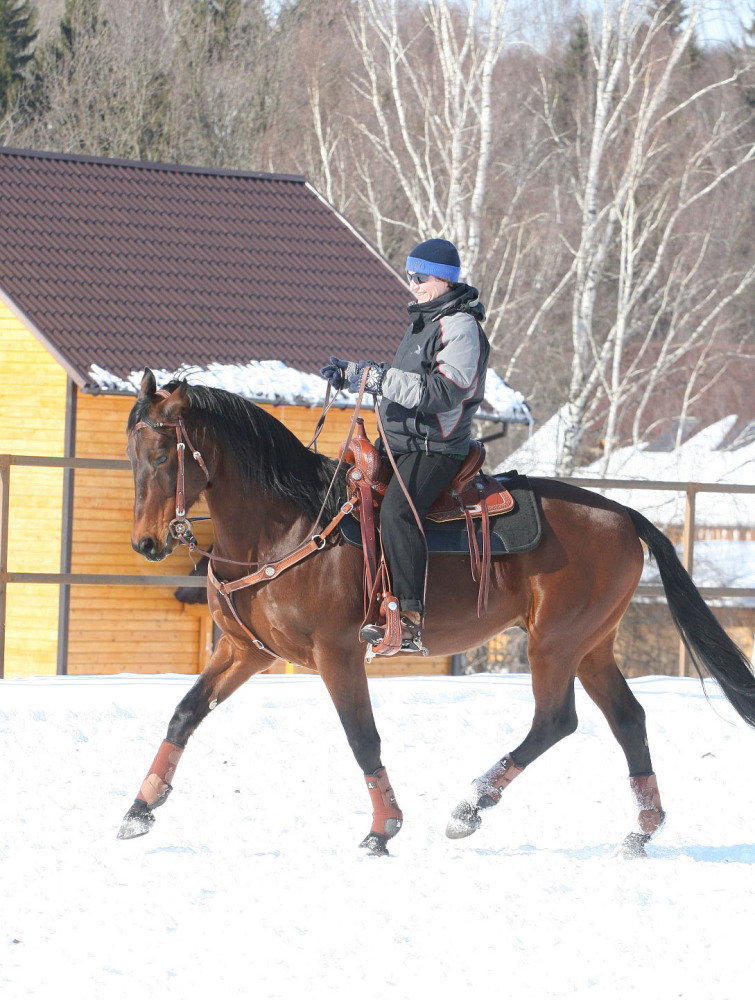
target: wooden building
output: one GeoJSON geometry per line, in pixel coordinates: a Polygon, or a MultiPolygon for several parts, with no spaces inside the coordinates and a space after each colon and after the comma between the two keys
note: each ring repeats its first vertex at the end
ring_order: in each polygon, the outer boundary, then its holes
{"type": "MultiPolygon", "coordinates": [[[[145,364],[167,376],[183,370],[254,398],[306,442],[312,435],[325,385],[315,374],[327,356],[389,357],[405,327],[408,293],[402,278],[302,177],[210,170],[183,166],[127,162],[0,147],[0,454],[124,458],[126,420],[145,364]]],[[[212,625],[206,605],[184,605],[175,599],[173,587],[90,586],[8,583],[4,676],[170,671],[192,673],[202,668],[212,645],[212,625]]],[[[192,569],[186,552],[178,550],[165,564],[148,564],[130,546],[133,493],[131,472],[12,467],[8,572],[182,574],[192,569]]],[[[322,451],[333,454],[346,435],[351,411],[333,409],[321,439],[322,451]]],[[[375,661],[372,672],[448,671],[448,660],[375,661]]],[[[510,413],[489,412],[490,419],[531,421],[525,404],[514,395],[510,413]]],[[[206,522],[197,534],[202,545],[212,541],[206,522]]]]}

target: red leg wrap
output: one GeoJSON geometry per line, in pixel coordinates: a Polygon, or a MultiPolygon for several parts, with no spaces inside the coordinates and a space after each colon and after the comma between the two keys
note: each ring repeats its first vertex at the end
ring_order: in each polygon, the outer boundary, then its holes
{"type": "Polygon", "coordinates": [[[389,837],[395,836],[401,828],[403,821],[403,814],[397,804],[395,796],[384,767],[373,774],[366,774],[365,778],[373,807],[373,820],[370,832],[389,837]]]}
{"type": "Polygon", "coordinates": [[[641,831],[649,836],[655,833],[662,825],[665,818],[665,814],[662,809],[656,774],[652,774],[630,777],[630,784],[640,811],[638,817],[639,826],[641,831]]]}
{"type": "Polygon", "coordinates": [[[163,741],[137,796],[137,800],[141,800],[151,807],[160,801],[170,790],[170,785],[183,751],[181,747],[167,741],[163,741]]]}
{"type": "Polygon", "coordinates": [[[472,782],[478,793],[481,800],[486,795],[492,800],[492,804],[497,804],[500,800],[502,792],[525,768],[515,764],[511,755],[507,754],[483,775],[472,782]]]}

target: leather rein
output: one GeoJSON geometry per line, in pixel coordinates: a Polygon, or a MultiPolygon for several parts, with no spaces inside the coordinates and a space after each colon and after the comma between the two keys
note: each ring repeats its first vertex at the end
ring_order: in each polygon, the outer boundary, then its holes
{"type": "MultiPolygon", "coordinates": [[[[175,428],[177,453],[177,471],[175,501],[175,518],[169,523],[169,531],[174,540],[188,547],[190,554],[197,553],[208,558],[208,581],[224,598],[234,618],[256,648],[277,659],[278,655],[267,647],[247,626],[239,616],[233,598],[234,592],[277,578],[280,574],[326,546],[328,536],[333,532],[343,518],[353,510],[354,503],[347,500],[323,530],[316,532],[329,496],[343,462],[341,457],[338,462],[310,536],[303,543],[281,558],[264,564],[245,562],[220,557],[217,561],[242,566],[260,566],[257,570],[234,581],[221,581],[214,571],[212,554],[198,546],[185,510],[185,454],[187,445],[209,484],[211,479],[207,466],[199,450],[195,448],[188,434],[183,420],[180,416],[177,420],[152,423],[143,419],[136,423],[130,433],[143,429],[161,431],[175,428]]],[[[354,433],[368,375],[367,368],[363,376],[346,442],[346,449],[354,433]]],[[[315,443],[329,406],[327,397],[311,446],[315,443]]],[[[168,399],[170,393],[160,388],[155,395],[168,399]]]]}

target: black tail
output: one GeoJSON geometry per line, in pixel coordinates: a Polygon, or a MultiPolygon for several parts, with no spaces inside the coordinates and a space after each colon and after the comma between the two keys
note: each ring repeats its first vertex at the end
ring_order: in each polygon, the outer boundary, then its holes
{"type": "Polygon", "coordinates": [[[657,563],[670,611],[675,625],[701,678],[703,666],[717,680],[726,697],[741,717],[755,727],[755,679],[746,656],[730,638],[709,609],[678,557],[671,541],[645,517],[631,508],[626,508],[640,537],[646,544],[657,563]]]}

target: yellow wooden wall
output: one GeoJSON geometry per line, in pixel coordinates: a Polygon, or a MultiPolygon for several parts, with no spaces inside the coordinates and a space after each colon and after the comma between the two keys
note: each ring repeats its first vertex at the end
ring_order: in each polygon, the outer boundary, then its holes
{"type": "MultiPolygon", "coordinates": [[[[63,456],[67,378],[63,369],[6,306],[0,301],[0,453],[63,456]]],[[[16,572],[60,572],[60,559],[63,471],[59,470],[12,467],[11,473],[8,570],[16,572]]],[[[8,586],[5,655],[5,677],[56,673],[59,587],[51,585],[12,584],[8,586]]]]}

